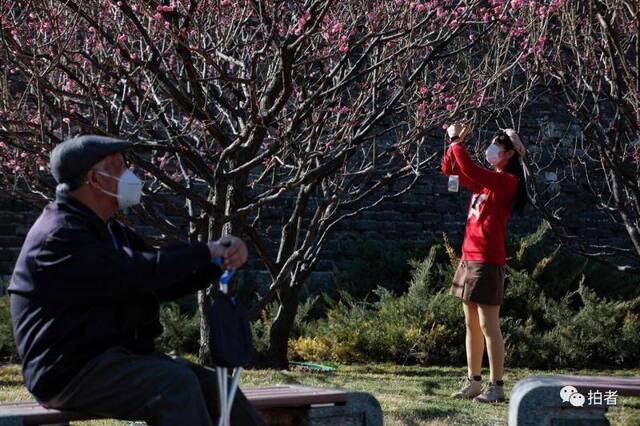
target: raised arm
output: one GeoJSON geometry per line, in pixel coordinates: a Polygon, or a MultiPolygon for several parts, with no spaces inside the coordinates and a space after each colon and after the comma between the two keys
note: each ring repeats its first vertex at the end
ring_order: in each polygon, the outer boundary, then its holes
{"type": "Polygon", "coordinates": [[[479,192],[482,188],[482,186],[475,182],[471,180],[466,176],[462,174],[458,166],[453,157],[450,147],[445,154],[443,158],[441,168],[442,174],[446,176],[455,175],[459,175],[459,182],[473,193],[479,192]]]}
{"type": "Polygon", "coordinates": [[[517,187],[517,178],[512,179],[506,178],[504,173],[500,173],[478,166],[471,158],[462,144],[458,143],[453,143],[448,150],[452,156],[457,168],[461,174],[476,184],[486,188],[501,196],[511,196],[517,187]]]}

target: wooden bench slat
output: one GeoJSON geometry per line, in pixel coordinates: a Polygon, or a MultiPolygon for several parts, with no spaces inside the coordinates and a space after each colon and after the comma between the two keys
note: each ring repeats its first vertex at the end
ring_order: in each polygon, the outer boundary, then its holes
{"type": "MultiPolygon", "coordinates": [[[[242,389],[250,402],[258,409],[291,407],[298,407],[329,404],[344,404],[347,400],[348,392],[334,389],[323,389],[294,385],[277,385],[242,389]]],[[[77,413],[45,408],[35,401],[17,401],[0,403],[0,418],[7,417],[25,417],[25,424],[44,422],[53,423],[67,421],[89,419],[99,417],[77,413]]]]}
{"type": "Polygon", "coordinates": [[[344,391],[332,389],[321,389],[302,386],[281,385],[261,388],[249,388],[243,389],[243,391],[251,403],[257,408],[295,407],[304,406],[326,404],[340,404],[346,402],[348,393],[344,391]]]}

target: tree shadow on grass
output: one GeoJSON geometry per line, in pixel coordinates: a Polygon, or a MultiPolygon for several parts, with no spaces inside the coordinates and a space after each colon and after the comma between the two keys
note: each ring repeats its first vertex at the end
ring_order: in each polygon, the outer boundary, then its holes
{"type": "Polygon", "coordinates": [[[401,414],[397,414],[396,416],[401,423],[408,426],[417,426],[422,424],[426,420],[436,420],[440,418],[454,417],[459,413],[454,409],[445,409],[432,407],[430,408],[406,410],[401,414]]]}
{"type": "Polygon", "coordinates": [[[408,371],[398,371],[401,367],[396,370],[391,370],[388,368],[374,366],[354,371],[354,374],[360,374],[367,373],[371,374],[390,375],[408,377],[459,377],[464,376],[464,369],[459,369],[452,367],[445,367],[448,368],[452,368],[452,371],[443,371],[435,367],[426,367],[408,371]]]}
{"type": "Polygon", "coordinates": [[[320,385],[335,387],[342,387],[339,385],[335,382],[339,382],[338,376],[334,373],[309,373],[303,377],[305,378],[312,379],[320,385]]]}
{"type": "Polygon", "coordinates": [[[427,380],[422,383],[422,393],[426,395],[433,395],[435,394],[435,390],[438,390],[442,388],[441,384],[438,382],[434,380],[427,380]]]}
{"type": "Polygon", "coordinates": [[[304,385],[304,383],[300,382],[297,378],[290,376],[281,376],[280,380],[277,381],[282,384],[305,386],[304,385]]]}
{"type": "Polygon", "coordinates": [[[23,386],[24,384],[22,378],[17,379],[9,378],[0,378],[0,387],[4,387],[5,386],[10,387],[23,386]]]}
{"type": "Polygon", "coordinates": [[[457,378],[465,375],[463,370],[449,371],[438,371],[426,370],[424,371],[416,371],[404,372],[397,375],[408,377],[453,377],[457,378]]]}

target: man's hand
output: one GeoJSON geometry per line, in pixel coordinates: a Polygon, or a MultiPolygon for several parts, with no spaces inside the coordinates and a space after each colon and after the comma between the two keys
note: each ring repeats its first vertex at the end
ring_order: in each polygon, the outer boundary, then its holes
{"type": "Polygon", "coordinates": [[[234,236],[228,235],[223,237],[219,240],[214,242],[209,242],[208,244],[212,259],[216,257],[221,257],[225,260],[221,269],[238,269],[246,262],[248,255],[248,251],[244,241],[234,236]]]}

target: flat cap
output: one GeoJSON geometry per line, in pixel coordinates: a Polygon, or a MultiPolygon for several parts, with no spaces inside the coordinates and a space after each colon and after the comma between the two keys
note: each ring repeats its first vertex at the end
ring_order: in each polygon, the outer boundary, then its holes
{"type": "Polygon", "coordinates": [[[83,184],[84,175],[97,163],[105,157],[111,154],[128,150],[134,145],[131,141],[96,135],[82,135],[67,140],[57,145],[52,151],[50,155],[50,168],[53,176],[58,184],[65,184],[65,189],[70,190],[76,189],[83,184]]]}

